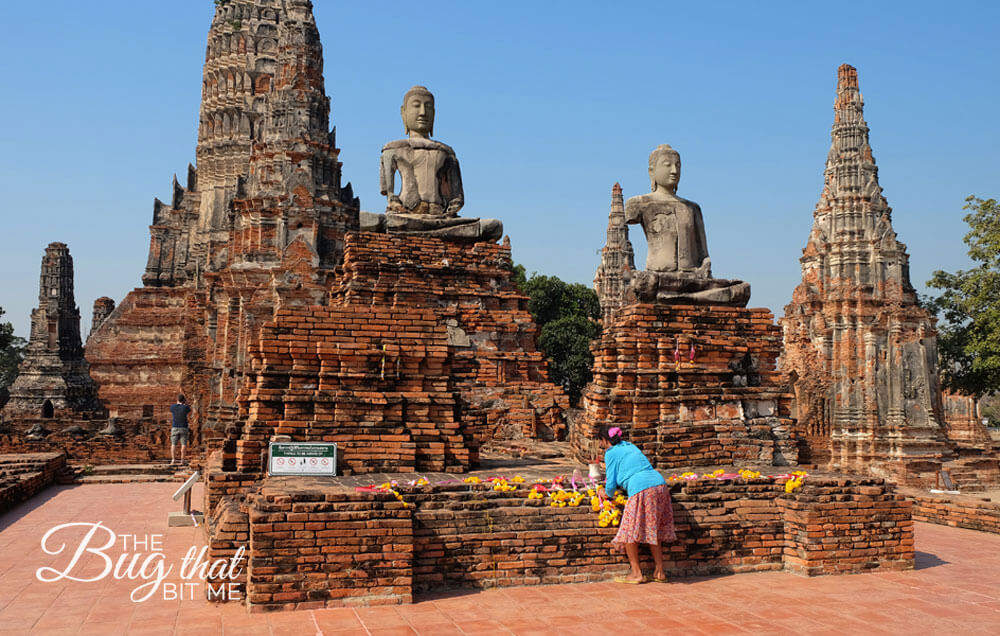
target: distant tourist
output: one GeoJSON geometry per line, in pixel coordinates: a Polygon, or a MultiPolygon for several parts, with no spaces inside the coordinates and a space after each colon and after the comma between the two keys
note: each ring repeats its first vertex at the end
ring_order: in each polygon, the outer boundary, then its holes
{"type": "Polygon", "coordinates": [[[615,582],[634,584],[644,583],[648,581],[642,572],[639,559],[639,543],[648,544],[655,564],[652,580],[656,582],[668,582],[664,570],[661,543],[677,540],[674,528],[670,493],[664,479],[637,447],[622,439],[622,430],[616,426],[602,426],[598,434],[601,445],[605,450],[604,459],[606,466],[606,486],[598,486],[598,494],[602,499],[609,494],[614,497],[615,488],[622,487],[629,497],[623,513],[618,533],[612,541],[612,546],[626,553],[631,567],[631,573],[627,576],[616,577],[615,582]]]}
{"type": "Polygon", "coordinates": [[[176,445],[180,444],[180,463],[185,463],[185,454],[189,436],[189,430],[188,417],[191,411],[191,407],[186,404],[186,400],[184,394],[179,394],[177,398],[177,402],[170,407],[170,411],[172,415],[172,425],[170,438],[171,442],[171,465],[175,464],[176,445]]]}

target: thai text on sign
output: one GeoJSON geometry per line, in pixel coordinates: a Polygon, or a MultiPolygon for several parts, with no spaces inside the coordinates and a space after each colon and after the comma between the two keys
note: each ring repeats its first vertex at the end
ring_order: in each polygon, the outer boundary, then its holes
{"type": "Polygon", "coordinates": [[[336,443],[303,442],[299,443],[271,442],[269,446],[269,474],[274,475],[307,475],[334,476],[336,472],[336,443]]]}

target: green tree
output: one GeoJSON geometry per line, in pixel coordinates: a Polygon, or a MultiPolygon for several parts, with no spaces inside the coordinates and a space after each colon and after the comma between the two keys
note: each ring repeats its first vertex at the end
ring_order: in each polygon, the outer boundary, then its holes
{"type": "Polygon", "coordinates": [[[935,271],[927,286],[942,290],[941,295],[929,301],[928,306],[940,319],[938,340],[943,382],[948,388],[968,394],[979,395],[991,394],[1000,389],[1000,207],[995,199],[984,200],[970,195],[963,209],[971,211],[963,218],[970,228],[964,239],[969,248],[968,254],[977,265],[970,270],[960,270],[954,273],[935,271]]]}
{"type": "Polygon", "coordinates": [[[600,336],[601,329],[599,321],[601,314],[598,297],[593,290],[579,283],[567,283],[556,277],[534,273],[528,278],[522,265],[514,267],[514,279],[524,294],[529,296],[529,311],[540,328],[539,347],[548,359],[550,379],[564,388],[573,404],[579,401],[583,388],[592,378],[591,370],[593,358],[590,348],[590,341],[600,336]]]}
{"type": "MultiPolygon", "coordinates": [[[[0,322],[0,406],[4,405],[9,397],[8,387],[12,384],[18,373],[18,366],[23,358],[26,344],[24,339],[14,335],[13,325],[8,322],[0,322]]],[[[6,312],[0,307],[0,318],[6,312]]]]}

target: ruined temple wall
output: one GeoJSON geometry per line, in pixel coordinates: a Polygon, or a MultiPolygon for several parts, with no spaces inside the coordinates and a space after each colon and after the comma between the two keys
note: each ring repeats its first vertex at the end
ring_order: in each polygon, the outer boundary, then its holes
{"type": "Polygon", "coordinates": [[[98,395],[111,417],[169,419],[169,409],[182,389],[182,379],[185,368],[184,351],[185,321],[187,317],[187,291],[183,289],[146,287],[131,291],[99,328],[91,333],[86,345],[86,356],[89,363],[91,376],[99,387],[98,395]]]}
{"type": "Polygon", "coordinates": [[[583,398],[584,415],[571,440],[577,459],[589,462],[601,452],[593,435],[602,424],[620,425],[629,441],[637,445],[655,465],[663,468],[741,463],[796,463],[798,458],[790,416],[791,397],[785,376],[775,369],[780,350],[780,333],[769,310],[711,306],[641,304],[625,306],[592,347],[595,356],[593,381],[585,388],[583,398]]]}
{"type": "MultiPolygon", "coordinates": [[[[227,516],[229,535],[249,535],[250,554],[246,596],[252,609],[283,609],[411,602],[415,591],[461,586],[478,588],[604,580],[626,570],[620,559],[607,550],[617,528],[598,528],[596,516],[587,506],[557,508],[527,497],[527,490],[500,492],[463,485],[428,486],[402,490],[405,505],[387,493],[360,492],[322,479],[270,477],[251,494],[245,507],[246,527],[239,526],[240,515],[232,510],[227,516]]],[[[770,479],[679,483],[671,487],[678,541],[664,546],[664,562],[669,576],[784,570],[807,576],[913,568],[914,550],[910,503],[879,479],[809,478],[802,487],[787,495],[781,482],[770,479]]]]}

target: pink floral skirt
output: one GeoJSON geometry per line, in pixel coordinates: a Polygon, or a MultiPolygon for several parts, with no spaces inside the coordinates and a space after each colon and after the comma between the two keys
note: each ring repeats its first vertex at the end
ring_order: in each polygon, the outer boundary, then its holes
{"type": "Polygon", "coordinates": [[[655,544],[676,541],[670,492],[666,484],[643,490],[629,498],[625,507],[618,532],[612,541],[612,545],[623,552],[627,543],[638,543],[655,544]]]}

